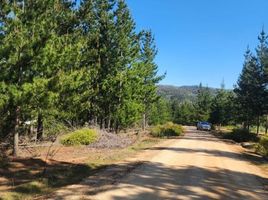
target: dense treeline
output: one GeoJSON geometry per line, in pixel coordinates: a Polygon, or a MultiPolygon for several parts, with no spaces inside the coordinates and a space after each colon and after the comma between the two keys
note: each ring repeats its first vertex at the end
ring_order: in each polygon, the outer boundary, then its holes
{"type": "MultiPolygon", "coordinates": [[[[255,56],[248,48],[245,54],[245,60],[241,74],[233,91],[227,90],[224,89],[224,82],[222,85],[216,92],[212,92],[208,87],[203,87],[200,85],[195,98],[190,98],[190,100],[182,100],[178,98],[166,98],[165,103],[158,103],[157,106],[162,108],[162,115],[169,116],[161,119],[173,121],[180,124],[193,125],[199,121],[208,121],[217,126],[226,125],[234,125],[239,124],[243,125],[243,128],[249,131],[251,126],[256,126],[256,132],[259,133],[260,124],[266,127],[266,132],[267,134],[268,120],[268,37],[264,31],[262,31],[259,36],[259,44],[256,50],[255,56]]],[[[161,121],[156,115],[153,121],[157,122],[161,121]]]]}
{"type": "Polygon", "coordinates": [[[160,123],[164,123],[167,121],[171,121],[175,123],[186,125],[195,125],[199,121],[209,121],[216,125],[224,125],[233,123],[234,113],[233,101],[234,95],[233,91],[227,90],[225,89],[223,84],[221,89],[211,92],[212,90],[207,87],[203,87],[201,83],[198,88],[196,96],[192,99],[187,99],[183,101],[175,97],[171,98],[162,98],[160,102],[155,103],[153,107],[158,107],[158,110],[160,110],[159,115],[151,114],[151,122],[155,124],[160,123]]]}
{"type": "Polygon", "coordinates": [[[54,133],[63,126],[79,126],[88,123],[115,131],[130,126],[144,119],[143,125],[146,125],[146,119],[152,103],[157,100],[157,89],[156,85],[163,77],[157,75],[157,66],[154,61],[157,52],[153,35],[150,31],[142,31],[138,33],[135,30],[135,23],[124,0],[83,0],[77,5],[76,1],[62,0],[18,0],[12,1],[0,0],[0,111],[1,115],[0,124],[0,134],[2,138],[12,134],[14,139],[14,153],[16,154],[19,136],[29,132],[26,124],[37,127],[37,139],[42,138],[44,134],[54,133]]]}

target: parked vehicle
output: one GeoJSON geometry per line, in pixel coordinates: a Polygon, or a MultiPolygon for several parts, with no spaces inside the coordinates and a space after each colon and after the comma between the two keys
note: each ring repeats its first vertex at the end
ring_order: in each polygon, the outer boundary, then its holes
{"type": "Polygon", "coordinates": [[[210,131],[211,129],[211,124],[207,122],[198,122],[197,125],[197,130],[201,130],[210,131]]]}

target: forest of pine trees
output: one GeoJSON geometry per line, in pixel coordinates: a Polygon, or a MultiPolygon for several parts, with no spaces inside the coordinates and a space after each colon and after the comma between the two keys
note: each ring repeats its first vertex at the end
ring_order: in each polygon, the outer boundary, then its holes
{"type": "Polygon", "coordinates": [[[50,129],[54,133],[63,126],[82,126],[86,123],[115,131],[132,126],[138,123],[146,125],[147,116],[152,103],[157,100],[157,84],[163,77],[157,75],[157,66],[154,61],[157,52],[153,35],[150,31],[144,30],[138,33],[135,28],[135,24],[127,5],[124,0],[83,0],[79,4],[75,1],[65,0],[18,0],[12,1],[0,0],[0,137],[5,138],[9,136],[14,139],[14,154],[16,154],[19,137],[28,133],[25,123],[35,123],[37,128],[36,135],[37,139],[41,139],[46,134],[50,134],[50,129]]]}

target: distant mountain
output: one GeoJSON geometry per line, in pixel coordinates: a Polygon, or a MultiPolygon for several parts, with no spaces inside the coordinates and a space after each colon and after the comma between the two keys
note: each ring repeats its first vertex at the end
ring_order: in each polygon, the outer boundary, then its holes
{"type": "MultiPolygon", "coordinates": [[[[184,100],[192,101],[195,99],[198,93],[199,86],[181,86],[163,85],[159,85],[158,88],[158,94],[163,97],[169,99],[175,98],[181,101],[186,101],[184,100]]],[[[218,89],[214,88],[209,88],[210,91],[212,95],[215,95],[218,89]]]]}

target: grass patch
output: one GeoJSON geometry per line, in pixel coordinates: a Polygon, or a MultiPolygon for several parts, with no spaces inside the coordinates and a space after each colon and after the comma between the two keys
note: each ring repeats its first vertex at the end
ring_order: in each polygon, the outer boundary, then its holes
{"type": "Polygon", "coordinates": [[[70,146],[84,145],[88,145],[95,142],[98,138],[98,134],[97,134],[96,130],[86,128],[82,128],[84,129],[77,130],[64,136],[61,140],[61,142],[63,145],[70,146]]]}
{"type": "Polygon", "coordinates": [[[259,139],[257,135],[248,131],[249,130],[243,129],[233,129],[232,132],[224,133],[223,134],[223,138],[226,139],[230,139],[235,141],[236,142],[257,142],[259,139]]]}
{"type": "Polygon", "coordinates": [[[163,125],[158,125],[152,128],[151,131],[151,135],[155,137],[166,137],[175,136],[179,136],[183,133],[183,129],[181,125],[178,125],[171,122],[169,122],[163,125]]]}

